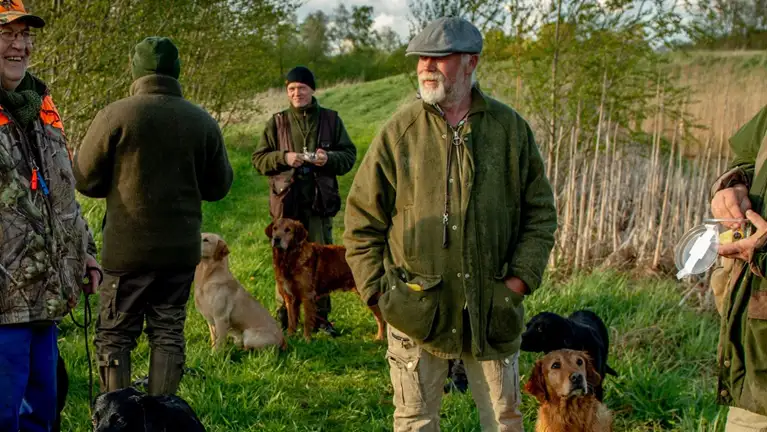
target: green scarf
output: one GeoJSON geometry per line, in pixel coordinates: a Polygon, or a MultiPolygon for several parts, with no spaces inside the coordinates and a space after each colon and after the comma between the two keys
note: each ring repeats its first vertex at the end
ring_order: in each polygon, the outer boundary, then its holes
{"type": "Polygon", "coordinates": [[[40,111],[42,104],[42,96],[44,93],[44,86],[38,86],[38,82],[33,78],[31,74],[27,73],[18,86],[14,91],[8,91],[0,87],[0,105],[11,113],[13,119],[25,129],[33,121],[39,116],[40,111]]]}

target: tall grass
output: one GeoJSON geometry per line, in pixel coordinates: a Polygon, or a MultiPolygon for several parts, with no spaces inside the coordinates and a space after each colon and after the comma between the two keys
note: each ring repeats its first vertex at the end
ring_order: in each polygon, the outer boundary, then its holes
{"type": "MultiPolygon", "coordinates": [[[[673,66],[681,86],[688,89],[683,102],[670,106],[661,87],[657,88],[653,112],[648,112],[641,131],[630,130],[611,121],[611,106],[603,101],[600,105],[598,118],[582,118],[578,113],[574,126],[567,130],[559,129],[554,140],[547,139],[549,124],[534,124],[542,154],[546,158],[547,173],[556,193],[559,221],[555,250],[550,261],[552,274],[567,275],[584,269],[611,268],[668,274],[675,273],[674,248],[683,234],[709,216],[709,189],[714,180],[724,171],[732,156],[727,140],[766,104],[765,53],[746,53],[724,56],[706,53],[678,54],[673,66]]],[[[515,79],[503,70],[494,69],[495,76],[486,77],[490,93],[504,100],[510,93],[505,85],[515,79]]],[[[708,290],[694,290],[705,307],[713,306],[708,290]]],[[[703,288],[706,276],[690,278],[694,287],[703,288]]],[[[526,106],[516,107],[525,116],[526,106]]]]}

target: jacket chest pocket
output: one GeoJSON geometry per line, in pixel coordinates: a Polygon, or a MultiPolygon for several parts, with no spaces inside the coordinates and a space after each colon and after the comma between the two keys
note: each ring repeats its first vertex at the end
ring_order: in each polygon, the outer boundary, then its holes
{"type": "MultiPolygon", "coordinates": [[[[403,208],[402,230],[401,235],[404,255],[409,262],[428,262],[436,258],[436,255],[442,250],[443,228],[443,221],[438,217],[432,216],[428,216],[421,214],[423,208],[429,208],[428,204],[418,206],[412,205],[403,208]]],[[[456,236],[456,231],[450,228],[451,224],[459,228],[457,221],[450,220],[449,223],[449,236],[456,236]]]]}

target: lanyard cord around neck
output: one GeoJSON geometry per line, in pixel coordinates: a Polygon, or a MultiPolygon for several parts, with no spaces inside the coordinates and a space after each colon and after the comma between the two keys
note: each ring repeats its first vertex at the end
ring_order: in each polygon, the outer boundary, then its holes
{"type": "MultiPolygon", "coordinates": [[[[447,161],[445,179],[445,187],[444,210],[442,219],[443,227],[443,240],[442,247],[447,249],[449,242],[449,232],[448,228],[450,204],[450,181],[454,147],[458,147],[463,145],[463,138],[460,133],[467,120],[469,114],[469,110],[454,128],[450,125],[446,119],[446,123],[453,134],[448,149],[447,161]]],[[[440,108],[435,105],[443,117],[445,120],[445,114],[440,108]]]]}
{"type": "MultiPolygon", "coordinates": [[[[303,138],[302,144],[303,148],[303,152],[307,153],[308,149],[307,144],[307,140],[311,132],[311,126],[307,124],[307,128],[306,132],[302,125],[301,121],[295,111],[292,110],[291,112],[295,120],[298,127],[303,138]]],[[[306,111],[304,111],[303,116],[306,121],[306,111]]]]}

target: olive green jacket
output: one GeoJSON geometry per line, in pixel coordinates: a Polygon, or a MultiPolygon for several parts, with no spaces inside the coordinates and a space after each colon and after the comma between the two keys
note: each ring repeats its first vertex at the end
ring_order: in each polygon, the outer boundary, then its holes
{"type": "Polygon", "coordinates": [[[463,309],[467,310],[471,331],[471,353],[480,360],[505,358],[518,350],[524,322],[523,297],[507,289],[503,280],[513,275],[523,280],[531,292],[539,287],[553,244],[557,225],[553,194],[531,128],[516,111],[474,89],[467,124],[462,130],[463,144],[454,150],[451,170],[446,180],[447,151],[452,145],[452,132],[437,109],[420,101],[413,102],[395,114],[374,139],[358,170],[346,202],[344,242],[347,258],[363,300],[371,304],[376,293],[382,293],[378,304],[386,321],[413,339],[434,355],[444,358],[457,358],[463,350],[463,309]],[[446,182],[450,187],[450,208],[448,214],[448,246],[443,248],[443,219],[446,182]]]}
{"type": "MultiPolygon", "coordinates": [[[[748,263],[737,261],[725,296],[718,354],[718,403],[738,407],[766,416],[766,368],[768,360],[766,353],[766,237],[764,233],[757,248],[753,251],[752,258],[748,263]]],[[[765,157],[766,108],[764,107],[752,120],[741,128],[729,141],[735,157],[730,170],[720,177],[714,186],[712,192],[740,183],[749,186],[749,195],[753,210],[766,219],[766,174],[765,157]],[[763,158],[763,167],[755,173],[756,158],[763,158]]]]}
{"type": "Polygon", "coordinates": [[[233,182],[233,172],[219,125],[209,113],[184,98],[180,83],[169,75],[153,74],[139,78],[132,83],[129,97],[116,101],[99,111],[90,126],[74,158],[74,173],[78,192],[93,198],[106,198],[107,208],[103,224],[104,241],[101,256],[105,270],[116,272],[129,271],[149,271],[161,269],[182,269],[195,266],[200,260],[200,237],[202,218],[201,201],[219,201],[227,195],[233,182]]]}

